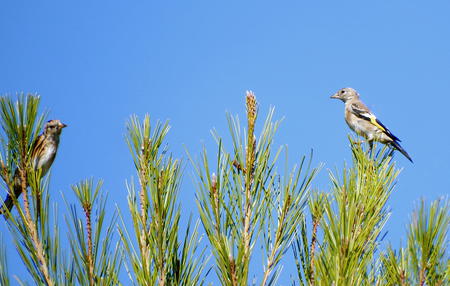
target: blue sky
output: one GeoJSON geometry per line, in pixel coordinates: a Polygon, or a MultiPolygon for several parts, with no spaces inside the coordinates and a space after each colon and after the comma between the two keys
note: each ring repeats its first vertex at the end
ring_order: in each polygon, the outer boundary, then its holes
{"type": "MultiPolygon", "coordinates": [[[[199,154],[204,144],[212,154],[215,149],[209,130],[216,128],[225,138],[227,134],[225,111],[244,116],[244,96],[246,90],[254,90],[260,105],[260,119],[264,118],[270,105],[276,107],[276,118],[285,118],[276,139],[276,145],[288,144],[291,163],[314,149],[314,164],[324,163],[324,167],[314,184],[317,189],[329,190],[328,170],[352,161],[346,135],[350,132],[343,119],[343,103],[328,99],[339,88],[350,86],[358,90],[365,102],[394,134],[402,139],[403,145],[415,161],[413,165],[399,154],[395,157],[399,167],[403,169],[389,203],[392,215],[386,229],[390,231],[386,239],[396,246],[403,241],[409,214],[420,198],[431,200],[448,194],[450,185],[448,112],[450,84],[450,1],[385,1],[255,1],[86,1],[71,3],[64,1],[11,1],[0,3],[0,93],[13,95],[17,92],[38,93],[42,96],[42,106],[50,111],[49,119],[60,119],[70,126],[63,133],[59,153],[52,170],[52,194],[63,210],[60,192],[71,193],[70,185],[88,177],[102,178],[110,199],[110,209],[116,204],[124,211],[126,194],[125,181],[135,176],[131,157],[124,139],[126,122],[131,114],[143,115],[149,113],[153,121],[169,119],[172,127],[167,142],[175,156],[185,158],[186,168],[180,198],[184,210],[195,210],[194,185],[191,178],[192,170],[186,159],[185,147],[193,154],[199,154]]],[[[280,284],[287,285],[294,270],[292,261],[286,261],[280,284]]],[[[7,241],[11,266],[18,262],[11,243],[7,241]]],[[[25,271],[19,267],[14,267],[13,273],[22,276],[25,271]]]]}

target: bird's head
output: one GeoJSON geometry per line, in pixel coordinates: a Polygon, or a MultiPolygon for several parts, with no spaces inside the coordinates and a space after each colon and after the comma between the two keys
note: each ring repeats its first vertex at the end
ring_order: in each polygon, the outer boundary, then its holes
{"type": "Polygon", "coordinates": [[[45,125],[44,129],[44,133],[48,135],[60,135],[63,128],[67,127],[67,125],[63,123],[59,120],[49,120],[45,125]]]}
{"type": "Polygon", "coordinates": [[[354,98],[359,98],[359,93],[358,95],[357,91],[352,88],[348,87],[349,88],[343,88],[341,89],[329,98],[335,99],[339,99],[345,102],[354,98]]]}

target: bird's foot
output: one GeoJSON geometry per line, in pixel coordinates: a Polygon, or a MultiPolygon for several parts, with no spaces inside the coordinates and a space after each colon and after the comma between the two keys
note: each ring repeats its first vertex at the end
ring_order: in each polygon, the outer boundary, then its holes
{"type": "Polygon", "coordinates": [[[365,142],[364,140],[360,140],[356,141],[353,141],[352,143],[359,146],[365,142]]]}

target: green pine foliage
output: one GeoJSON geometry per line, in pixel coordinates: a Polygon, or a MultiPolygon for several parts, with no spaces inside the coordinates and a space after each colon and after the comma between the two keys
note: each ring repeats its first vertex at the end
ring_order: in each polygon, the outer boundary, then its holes
{"type": "Polygon", "coordinates": [[[305,230],[301,231],[303,238],[298,238],[296,245],[296,251],[304,266],[303,283],[317,285],[367,285],[373,282],[370,273],[374,258],[375,251],[379,245],[379,237],[390,214],[385,205],[394,185],[395,179],[399,172],[395,168],[385,148],[375,156],[371,156],[365,153],[359,144],[350,139],[353,156],[353,163],[351,167],[344,167],[341,175],[330,173],[332,188],[330,195],[319,194],[311,197],[310,207],[312,215],[313,228],[312,237],[317,237],[317,226],[323,232],[320,240],[311,242],[311,251],[303,249],[307,234],[305,230]],[[317,252],[312,250],[317,246],[317,252]]]}
{"type": "Polygon", "coordinates": [[[367,146],[351,138],[352,163],[330,173],[330,190],[313,190],[313,180],[320,168],[311,168],[311,156],[301,158],[295,166],[289,168],[287,147],[273,147],[280,121],[274,121],[274,108],[270,109],[264,122],[259,129],[258,106],[253,92],[248,92],[246,98],[246,125],[242,126],[237,116],[227,115],[230,137],[223,138],[215,131],[211,132],[218,148],[210,155],[205,148],[199,157],[187,154],[194,169],[197,210],[187,219],[183,219],[178,196],[186,163],[170,154],[165,139],[170,129],[169,123],[156,122],[153,126],[148,115],[142,121],[135,115],[128,120],[126,137],[137,179],[125,184],[128,191],[128,209],[108,212],[110,200],[102,188],[102,181],[84,180],[72,186],[76,203],[64,198],[67,206],[65,219],[68,229],[68,235],[60,235],[57,205],[52,200],[56,194],[49,187],[50,174],[42,178],[40,170],[32,170],[31,154],[34,141],[42,129],[47,114],[39,112],[39,97],[35,95],[20,95],[16,98],[0,96],[0,174],[4,190],[12,190],[20,184],[21,196],[14,200],[14,209],[3,214],[7,231],[0,238],[0,285],[10,285],[16,282],[23,285],[212,285],[211,281],[219,281],[219,285],[277,285],[279,277],[290,274],[283,271],[283,264],[295,262],[297,266],[295,285],[450,285],[450,264],[448,234],[450,226],[450,201],[445,197],[429,203],[422,200],[412,213],[406,235],[406,245],[397,249],[390,245],[386,247],[382,239],[389,216],[388,198],[394,189],[399,171],[393,160],[391,151],[385,147],[366,152],[367,146]],[[4,238],[9,235],[30,277],[16,277],[14,268],[9,267],[4,238]],[[256,251],[262,251],[262,261],[256,258],[256,251]],[[181,221],[189,221],[184,227],[181,221]],[[289,255],[292,248],[294,259],[289,255]]]}
{"type": "Polygon", "coordinates": [[[184,237],[179,234],[181,210],[177,202],[182,168],[180,160],[173,158],[164,147],[164,139],[170,128],[168,124],[157,122],[152,131],[148,114],[141,123],[136,116],[131,117],[127,127],[128,131],[127,140],[138,176],[140,182],[137,186],[133,183],[128,184],[128,203],[133,223],[133,230],[131,234],[122,219],[122,226],[119,230],[127,258],[131,265],[128,269],[129,275],[134,285],[204,285],[204,271],[207,263],[206,250],[201,248],[198,231],[198,222],[192,227],[190,219],[184,237]]]}
{"type": "Polygon", "coordinates": [[[422,200],[419,208],[413,214],[408,231],[408,245],[397,252],[389,246],[385,253],[377,255],[382,250],[381,237],[390,214],[386,202],[394,188],[399,171],[392,160],[391,154],[385,146],[377,153],[365,152],[361,145],[350,138],[353,159],[352,166],[344,167],[341,175],[330,173],[332,188],[330,193],[316,193],[309,197],[312,230],[307,228],[307,219],[302,221],[293,249],[298,271],[298,280],[300,285],[447,285],[449,281],[448,271],[449,261],[447,236],[450,223],[449,200],[434,201],[428,210],[422,200]]]}
{"type": "Polygon", "coordinates": [[[432,202],[428,207],[423,200],[412,214],[411,221],[407,233],[407,244],[405,248],[400,248],[397,252],[390,247],[381,258],[382,268],[381,281],[386,285],[450,285],[450,256],[448,250],[448,233],[450,226],[450,203],[448,199],[440,199],[432,202]]]}
{"type": "Polygon", "coordinates": [[[45,115],[38,115],[39,97],[31,95],[25,96],[21,94],[15,102],[9,97],[0,97],[1,119],[0,123],[3,130],[1,134],[2,151],[0,159],[1,172],[6,189],[13,190],[15,174],[17,171],[22,182],[22,192],[23,206],[21,206],[15,198],[14,203],[18,211],[18,215],[12,215],[7,210],[4,215],[18,252],[30,275],[36,284],[54,285],[63,279],[65,271],[64,266],[58,262],[62,259],[59,249],[59,232],[52,226],[58,224],[57,220],[50,221],[49,217],[48,180],[41,180],[40,172],[35,172],[31,167],[31,156],[32,146],[40,131],[45,115]],[[30,187],[30,195],[27,191],[27,182],[30,187]]]}
{"type": "Polygon", "coordinates": [[[113,235],[116,229],[117,213],[113,213],[112,217],[109,223],[105,224],[106,206],[107,196],[103,193],[101,189],[103,182],[99,181],[94,187],[93,179],[82,181],[72,187],[80,206],[73,204],[67,207],[70,209],[69,217],[66,217],[66,221],[69,227],[69,242],[72,253],[73,265],[73,273],[79,285],[118,285],[119,281],[118,275],[122,261],[121,249],[120,244],[112,245],[113,241],[113,235]],[[80,208],[82,211],[83,215],[78,214],[80,208]],[[102,230],[106,227],[106,232],[102,230]]]}
{"type": "Polygon", "coordinates": [[[238,117],[228,116],[230,134],[232,141],[232,151],[228,152],[223,144],[222,138],[214,131],[213,136],[218,146],[217,155],[210,159],[205,149],[201,155],[201,160],[197,163],[191,158],[197,174],[197,203],[202,223],[211,246],[211,250],[215,259],[215,269],[221,285],[247,285],[250,274],[250,263],[256,245],[262,243],[266,262],[262,267],[260,285],[274,285],[282,271],[279,262],[289,247],[298,224],[304,215],[303,211],[306,203],[306,197],[313,178],[318,169],[310,169],[304,157],[299,165],[290,170],[286,169],[282,177],[277,170],[277,164],[282,148],[273,151],[273,140],[280,123],[279,121],[273,122],[274,109],[270,110],[258,139],[254,133],[257,116],[256,100],[252,92],[248,92],[246,100],[247,106],[247,133],[242,131],[238,117]]]}

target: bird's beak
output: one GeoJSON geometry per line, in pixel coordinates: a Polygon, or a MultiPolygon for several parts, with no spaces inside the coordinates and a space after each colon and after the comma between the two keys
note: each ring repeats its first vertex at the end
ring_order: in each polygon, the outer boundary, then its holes
{"type": "Polygon", "coordinates": [[[67,125],[63,123],[62,124],[61,122],[60,127],[63,128],[67,127],[67,125]]]}
{"type": "Polygon", "coordinates": [[[338,93],[336,93],[329,98],[333,99],[339,99],[339,97],[338,93]]]}

